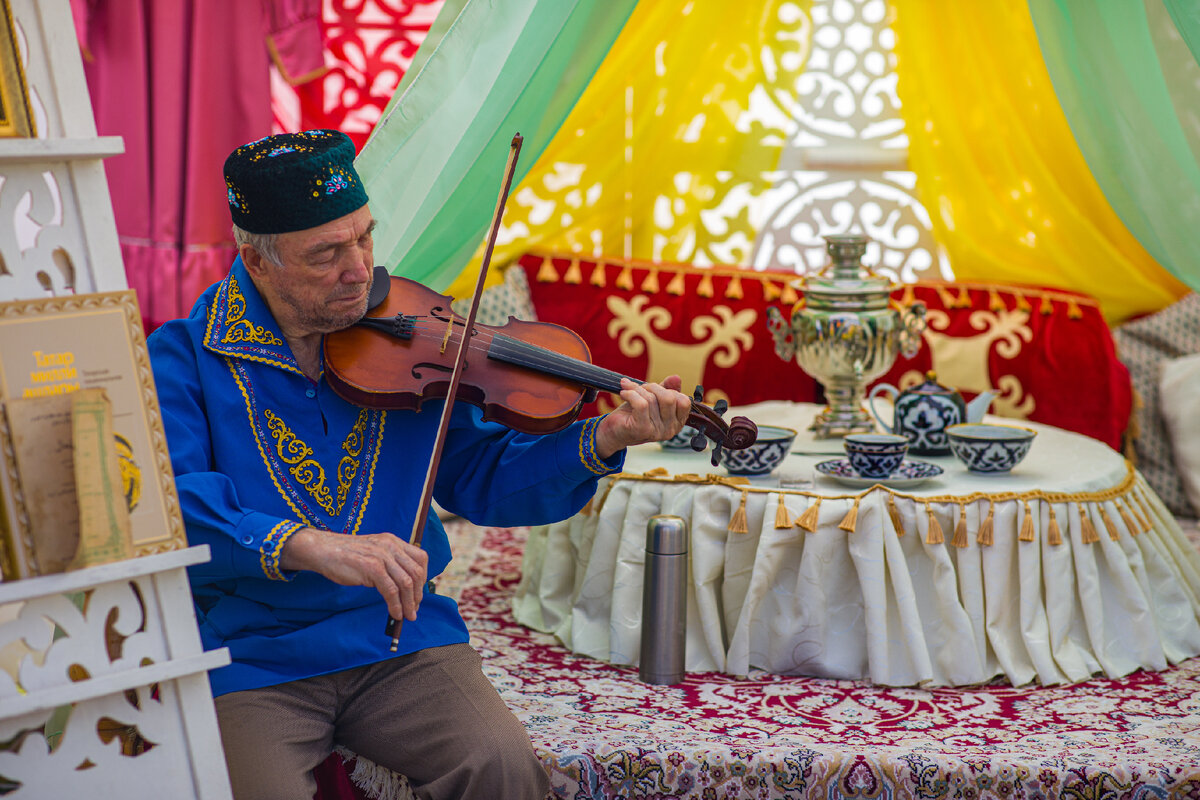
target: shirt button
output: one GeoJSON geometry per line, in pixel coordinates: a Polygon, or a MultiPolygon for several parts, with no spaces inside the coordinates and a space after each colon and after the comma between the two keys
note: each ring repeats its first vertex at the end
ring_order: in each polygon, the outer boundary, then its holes
{"type": "Polygon", "coordinates": [[[316,392],[314,388],[308,388],[305,393],[307,397],[312,398],[316,396],[316,392]]]}
{"type": "Polygon", "coordinates": [[[241,537],[241,542],[246,545],[251,545],[254,540],[253,536],[249,535],[245,535],[241,537]]]}

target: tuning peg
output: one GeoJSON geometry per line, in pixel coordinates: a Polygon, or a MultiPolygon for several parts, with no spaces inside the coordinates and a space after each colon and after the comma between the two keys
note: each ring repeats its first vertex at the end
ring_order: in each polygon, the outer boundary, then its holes
{"type": "Polygon", "coordinates": [[[697,384],[694,389],[693,394],[693,399],[697,402],[703,402],[704,393],[702,385],[697,384]]]}
{"type": "Polygon", "coordinates": [[[713,407],[713,409],[717,415],[723,415],[728,408],[728,402],[723,398],[717,400],[713,407]]]}
{"type": "Polygon", "coordinates": [[[714,444],[712,452],[711,461],[712,466],[718,466],[722,448],[722,444],[718,442],[714,444]]]}
{"type": "Polygon", "coordinates": [[[703,451],[707,445],[707,438],[703,432],[697,431],[690,441],[690,446],[694,451],[699,452],[703,451]]]}

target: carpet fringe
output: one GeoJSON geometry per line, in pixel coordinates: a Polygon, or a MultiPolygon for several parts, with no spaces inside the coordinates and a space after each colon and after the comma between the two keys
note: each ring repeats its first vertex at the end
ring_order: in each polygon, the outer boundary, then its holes
{"type": "Polygon", "coordinates": [[[349,779],[372,800],[417,800],[407,777],[380,766],[360,756],[345,748],[339,747],[335,750],[346,762],[354,760],[354,767],[349,779]]]}

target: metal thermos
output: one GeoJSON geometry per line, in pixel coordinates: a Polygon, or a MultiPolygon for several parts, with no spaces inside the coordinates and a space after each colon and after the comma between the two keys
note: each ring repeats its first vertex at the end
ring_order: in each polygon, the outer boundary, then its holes
{"type": "Polygon", "coordinates": [[[647,527],[644,570],[639,677],[645,683],[665,685],[679,683],[684,679],[685,670],[688,562],[688,524],[678,516],[657,515],[650,518],[647,527]]]}

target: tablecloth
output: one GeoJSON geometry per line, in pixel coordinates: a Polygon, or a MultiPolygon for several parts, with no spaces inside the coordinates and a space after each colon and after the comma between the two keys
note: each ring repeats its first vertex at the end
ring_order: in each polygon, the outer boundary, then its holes
{"type": "Polygon", "coordinates": [[[815,471],[816,463],[841,456],[838,440],[816,440],[806,429],[819,406],[771,401],[733,410],[763,424],[786,425],[800,432],[786,461],[768,477],[740,479],[708,464],[707,454],[666,450],[654,444],[631,449],[623,473],[603,479],[594,500],[578,516],[531,530],[512,607],[518,622],[554,635],[573,651],[616,664],[638,664],[645,536],[648,519],[656,514],[679,515],[690,527],[686,669],[744,675],[754,667],[782,674],[865,680],[884,685],[971,685],[1002,677],[1015,685],[1077,681],[1098,673],[1115,678],[1141,668],[1161,669],[1200,652],[1200,557],[1154,492],[1122,456],[1095,439],[1030,422],[1038,434],[1026,459],[1007,475],[971,474],[951,456],[921,459],[943,466],[943,474],[912,488],[846,487],[815,471]]]}

